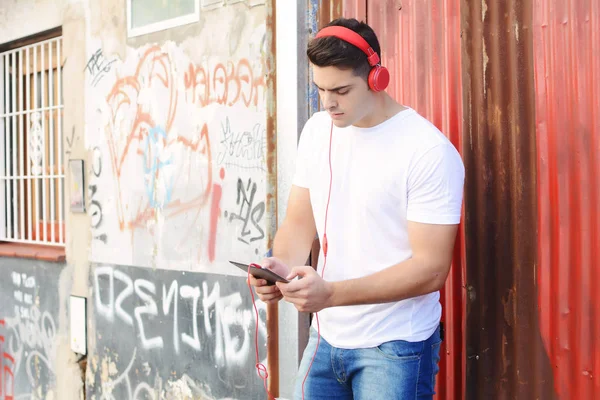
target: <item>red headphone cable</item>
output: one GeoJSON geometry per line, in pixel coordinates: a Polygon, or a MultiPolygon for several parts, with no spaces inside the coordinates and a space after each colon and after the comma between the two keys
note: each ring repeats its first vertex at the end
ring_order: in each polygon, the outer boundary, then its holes
{"type": "MultiPolygon", "coordinates": [[[[321,278],[324,278],[324,273],[327,263],[328,244],[327,235],[327,228],[328,212],[330,201],[331,196],[332,180],[333,179],[332,172],[331,154],[332,144],[333,122],[332,120],[330,132],[329,147],[329,155],[328,160],[330,176],[329,185],[328,197],[326,206],[324,226],[323,241],[323,247],[324,261],[323,268],[321,274],[321,278]]],[[[316,357],[320,342],[320,325],[319,320],[318,313],[315,313],[315,318],[317,325],[317,342],[315,350],[304,379],[302,385],[302,399],[304,400],[304,387],[311,368],[314,361],[316,357]]]]}
{"type": "Polygon", "coordinates": [[[256,306],[254,294],[250,284],[250,265],[248,268],[248,287],[252,297],[252,301],[255,312],[256,319],[255,328],[255,350],[256,362],[255,366],[257,370],[258,374],[263,381],[264,387],[267,394],[269,400],[275,400],[274,396],[272,396],[268,389],[267,384],[268,372],[264,364],[260,363],[259,359],[258,340],[258,336],[259,316],[257,306],[256,306]]]}
{"type": "MultiPolygon", "coordinates": [[[[255,330],[255,344],[256,366],[258,374],[263,381],[265,390],[269,399],[275,399],[268,390],[267,385],[268,372],[264,364],[259,362],[258,339],[258,332],[259,316],[254,297],[253,291],[250,285],[250,266],[248,269],[248,285],[251,295],[256,317],[255,330]]],[[[333,175],[332,174],[331,152],[332,146],[333,120],[330,128],[329,151],[328,161],[330,175],[328,196],[325,215],[323,239],[323,246],[324,262],[321,274],[321,278],[324,278],[324,273],[327,263],[328,244],[327,237],[327,228],[328,212],[330,201],[333,175]]],[[[302,384],[302,399],[304,400],[304,386],[313,363],[316,357],[320,342],[320,325],[318,315],[318,313],[315,313],[315,318],[317,325],[317,342],[315,350],[302,384]]]]}

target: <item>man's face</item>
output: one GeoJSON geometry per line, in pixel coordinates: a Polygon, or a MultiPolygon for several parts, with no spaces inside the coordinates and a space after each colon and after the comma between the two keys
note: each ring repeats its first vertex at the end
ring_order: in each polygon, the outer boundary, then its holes
{"type": "Polygon", "coordinates": [[[320,67],[313,65],[313,76],[314,82],[318,89],[323,106],[330,115],[335,126],[340,127],[346,127],[352,125],[361,126],[360,122],[372,112],[371,108],[374,103],[372,98],[373,94],[368,88],[367,82],[363,78],[354,75],[352,70],[345,70],[332,66],[324,67],[320,67]]]}

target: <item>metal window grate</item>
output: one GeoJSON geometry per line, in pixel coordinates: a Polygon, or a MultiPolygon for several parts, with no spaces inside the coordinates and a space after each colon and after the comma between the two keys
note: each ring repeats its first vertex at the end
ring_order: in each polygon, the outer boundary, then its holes
{"type": "Polygon", "coordinates": [[[64,168],[62,143],[63,139],[62,115],[63,111],[61,36],[16,49],[0,54],[0,140],[0,241],[56,245],[65,245],[64,219],[65,212],[64,199],[64,168]]]}

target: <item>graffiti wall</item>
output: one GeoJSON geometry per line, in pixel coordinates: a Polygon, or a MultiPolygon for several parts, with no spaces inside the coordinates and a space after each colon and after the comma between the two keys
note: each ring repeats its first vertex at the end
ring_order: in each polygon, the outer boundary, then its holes
{"type": "Polygon", "coordinates": [[[256,262],[267,253],[266,167],[267,155],[266,70],[265,66],[266,8],[263,1],[201,2],[201,21],[189,27],[189,34],[168,40],[129,41],[124,53],[109,50],[123,39],[109,37],[106,30],[99,36],[89,38],[85,74],[85,145],[88,151],[87,172],[88,215],[91,223],[90,268],[90,347],[86,375],[86,391],[89,399],[240,399],[265,397],[263,383],[255,369],[257,349],[261,361],[266,364],[266,307],[259,302],[254,306],[243,273],[227,261],[256,262]]]}
{"type": "Polygon", "coordinates": [[[62,264],[7,258],[2,258],[3,277],[0,281],[0,400],[26,399],[50,399],[55,398],[58,323],[58,317],[60,305],[59,292],[60,275],[64,268],[62,264]]]}
{"type": "Polygon", "coordinates": [[[266,309],[265,304],[259,301],[255,312],[244,278],[228,277],[222,275],[171,271],[154,271],[148,268],[120,267],[102,264],[95,266],[92,280],[96,352],[88,360],[87,385],[88,399],[238,399],[261,398],[265,396],[263,385],[255,370],[256,350],[255,339],[258,340],[259,360],[266,365],[265,327],[266,309]],[[259,314],[259,329],[256,337],[256,310],[259,314]]]}
{"type": "Polygon", "coordinates": [[[103,54],[101,47],[93,51],[87,63],[86,142],[93,158],[89,164],[89,213],[92,224],[91,261],[168,269],[216,271],[211,265],[217,265],[221,273],[234,272],[223,264],[230,259],[253,261],[266,253],[265,211],[266,181],[266,91],[261,47],[265,36],[265,23],[247,32],[251,46],[242,46],[232,55],[206,54],[189,57],[183,47],[171,42],[159,45],[151,44],[129,50],[125,60],[103,54]]]}

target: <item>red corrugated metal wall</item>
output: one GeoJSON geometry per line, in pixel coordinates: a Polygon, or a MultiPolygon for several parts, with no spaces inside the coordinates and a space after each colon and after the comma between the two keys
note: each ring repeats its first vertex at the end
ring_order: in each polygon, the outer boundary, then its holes
{"type": "MultiPolygon", "coordinates": [[[[462,109],[460,21],[459,0],[368,0],[366,10],[367,21],[378,34],[382,50],[382,63],[391,71],[392,81],[388,93],[400,102],[413,108],[431,121],[448,136],[457,148],[462,150],[462,109]]],[[[442,295],[443,317],[446,333],[436,390],[438,399],[462,399],[464,375],[464,295],[464,231],[461,227],[456,247],[456,253],[450,275],[442,295]]],[[[352,9],[361,9],[361,5],[352,0],[352,9]]]]}
{"type": "Polygon", "coordinates": [[[466,399],[537,399],[554,400],[551,365],[545,352],[538,322],[536,265],[537,259],[537,211],[535,113],[533,42],[531,28],[533,4],[531,0],[485,1],[461,0],[461,19],[465,144],[463,148],[466,171],[465,218],[467,295],[466,314],[466,399]]]}
{"type": "Polygon", "coordinates": [[[538,288],[540,327],[545,347],[552,364],[555,390],[561,399],[600,399],[600,134],[600,2],[596,0],[535,0],[533,34],[535,62],[536,124],[538,163],[538,288]]]}
{"type": "Polygon", "coordinates": [[[513,0],[506,2],[455,0],[319,0],[319,27],[340,15],[366,20],[376,31],[382,44],[383,62],[392,72],[391,95],[431,119],[459,148],[471,170],[467,184],[469,244],[462,226],[453,267],[443,295],[447,339],[438,382],[438,399],[487,398],[600,399],[600,291],[594,286],[600,284],[600,2],[595,0],[513,0]],[[469,315],[464,311],[469,293],[469,315]]]}

